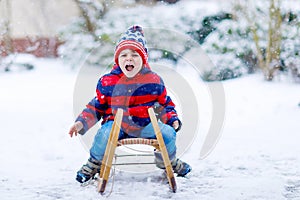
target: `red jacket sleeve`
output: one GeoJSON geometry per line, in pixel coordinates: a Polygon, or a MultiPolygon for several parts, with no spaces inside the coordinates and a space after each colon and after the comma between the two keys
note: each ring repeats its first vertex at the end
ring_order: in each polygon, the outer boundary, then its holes
{"type": "Polygon", "coordinates": [[[104,114],[107,107],[106,97],[100,92],[99,87],[101,87],[101,78],[98,83],[96,91],[97,95],[97,96],[92,99],[86,106],[86,107],[80,114],[77,118],[76,121],[78,121],[82,122],[83,126],[83,128],[79,133],[83,135],[102,118],[104,114]]]}
{"type": "Polygon", "coordinates": [[[162,91],[158,98],[159,106],[155,109],[158,110],[160,120],[164,123],[168,124],[168,125],[172,126],[173,122],[177,120],[179,121],[180,127],[182,123],[178,117],[177,112],[175,108],[175,105],[172,100],[167,94],[167,91],[162,80],[161,81],[162,86],[162,91]]]}

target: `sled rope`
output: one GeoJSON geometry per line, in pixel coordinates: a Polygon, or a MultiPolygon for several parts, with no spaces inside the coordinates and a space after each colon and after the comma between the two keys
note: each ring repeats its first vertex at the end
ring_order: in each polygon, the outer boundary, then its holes
{"type": "Polygon", "coordinates": [[[117,157],[115,156],[114,155],[115,160],[114,158],[114,165],[112,167],[112,173],[110,177],[111,179],[112,177],[112,182],[110,191],[109,192],[105,197],[107,198],[112,194],[115,180],[115,171],[116,161],[117,157]]]}

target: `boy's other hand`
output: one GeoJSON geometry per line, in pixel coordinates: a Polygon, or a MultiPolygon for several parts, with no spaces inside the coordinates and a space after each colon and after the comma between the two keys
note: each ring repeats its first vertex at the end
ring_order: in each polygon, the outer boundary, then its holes
{"type": "Polygon", "coordinates": [[[78,133],[83,127],[83,126],[82,122],[78,121],[74,123],[71,127],[68,134],[69,134],[71,138],[75,133],[75,135],[76,137],[78,133]]]}
{"type": "Polygon", "coordinates": [[[172,126],[176,131],[179,127],[179,121],[177,120],[173,122],[172,126]]]}

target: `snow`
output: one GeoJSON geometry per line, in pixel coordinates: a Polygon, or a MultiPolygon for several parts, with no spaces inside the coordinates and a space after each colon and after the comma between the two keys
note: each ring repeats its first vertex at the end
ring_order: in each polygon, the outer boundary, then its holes
{"type": "MultiPolygon", "coordinates": [[[[222,82],[225,91],[226,107],[226,116],[221,137],[212,153],[204,159],[198,159],[206,128],[200,128],[197,136],[191,147],[181,158],[193,166],[192,174],[187,178],[176,177],[178,188],[177,194],[170,192],[160,170],[151,171],[146,173],[138,173],[116,170],[110,199],[203,199],[207,200],[224,199],[272,199],[276,200],[287,199],[300,199],[300,164],[299,127],[300,109],[298,105],[300,98],[299,85],[288,81],[283,77],[272,82],[265,82],[261,74],[255,74],[250,76],[222,82]]],[[[72,70],[61,61],[53,59],[34,59],[30,62],[35,66],[35,70],[16,72],[0,73],[1,95],[1,123],[0,158],[1,162],[0,173],[0,192],[2,200],[15,199],[25,200],[84,199],[100,199],[108,196],[112,186],[112,180],[108,183],[104,197],[97,193],[95,185],[83,187],[75,181],[76,171],[87,161],[88,153],[80,138],[70,138],[67,132],[74,119],[73,106],[73,93],[78,71],[72,70]]],[[[210,101],[201,89],[197,97],[202,100],[200,108],[204,105],[209,105],[200,115],[210,115],[210,101]]],[[[198,86],[204,84],[199,79],[191,78],[196,90],[198,86]]],[[[187,70],[181,70],[182,76],[187,76],[187,70]]],[[[204,119],[201,123],[207,123],[210,119],[204,119]]]]}
{"type": "MultiPolygon", "coordinates": [[[[93,94],[96,80],[104,70],[95,68],[90,70],[72,69],[59,59],[39,59],[26,55],[19,55],[13,58],[17,63],[28,62],[36,67],[32,70],[14,70],[10,72],[0,72],[1,103],[0,108],[1,113],[0,168],[0,200],[54,200],[61,199],[65,200],[100,199],[107,197],[111,199],[147,199],[152,200],[159,199],[203,199],[208,200],[247,199],[300,200],[300,147],[299,143],[300,95],[299,84],[294,83],[282,75],[271,82],[263,81],[263,74],[254,74],[231,80],[221,82],[225,93],[225,118],[220,138],[212,152],[205,159],[200,159],[200,152],[213,115],[213,107],[207,87],[212,83],[204,83],[199,79],[199,75],[188,68],[180,65],[176,69],[192,87],[193,91],[197,98],[199,113],[199,128],[190,147],[180,158],[193,166],[192,174],[187,178],[176,177],[178,188],[177,193],[172,193],[169,189],[163,178],[161,170],[157,170],[135,173],[130,170],[116,170],[115,174],[108,184],[104,196],[97,193],[95,185],[83,187],[75,181],[76,172],[86,161],[88,157],[87,143],[83,137],[70,138],[67,132],[79,111],[78,105],[84,105],[90,97],[86,94],[93,94]],[[79,74],[87,72],[91,80],[84,91],[78,90],[79,74]],[[81,99],[76,98],[82,93],[81,99]]],[[[202,16],[212,14],[225,6],[218,6],[214,3],[203,3],[200,8],[205,12],[199,12],[199,1],[193,1],[187,5],[182,2],[175,7],[178,12],[166,12],[162,17],[163,22],[155,26],[169,27],[166,21],[171,21],[180,10],[188,10],[187,17],[198,15],[202,16]]],[[[162,4],[147,14],[151,25],[156,23],[149,15],[158,16],[167,7],[162,4]]],[[[285,10],[300,5],[295,2],[284,1],[285,10]]],[[[182,142],[189,133],[184,132],[184,126],[178,137],[182,142]]],[[[116,20],[115,26],[123,30],[128,27],[116,20]]],[[[187,112],[179,107],[179,114],[187,112]]],[[[113,11],[108,17],[115,18],[113,11]]],[[[188,124],[188,119],[184,119],[184,125],[188,124]]],[[[86,136],[92,137],[91,130],[86,136]]],[[[175,100],[178,94],[172,93],[175,100]]],[[[164,74],[162,69],[157,73],[164,74]]],[[[141,17],[140,24],[145,21],[141,17]]],[[[76,58],[75,53],[72,58],[76,58]]]]}

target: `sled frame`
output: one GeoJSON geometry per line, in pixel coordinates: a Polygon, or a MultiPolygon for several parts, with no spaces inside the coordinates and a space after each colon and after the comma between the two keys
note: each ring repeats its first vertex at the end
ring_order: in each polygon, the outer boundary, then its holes
{"type": "Polygon", "coordinates": [[[175,193],[177,189],[176,181],[174,175],[173,171],[166,147],[164,142],[163,137],[158,124],[153,108],[149,108],[148,111],[152,125],[156,135],[156,139],[149,139],[139,138],[125,139],[118,141],[118,138],[122,121],[123,115],[123,110],[119,108],[117,111],[112,128],[108,141],[105,152],[102,162],[100,171],[99,176],[99,180],[97,190],[99,193],[103,194],[105,190],[107,184],[111,169],[114,155],[115,155],[115,151],[118,146],[132,144],[139,144],[150,145],[154,147],[157,151],[161,152],[165,168],[166,173],[171,190],[175,193]]]}

